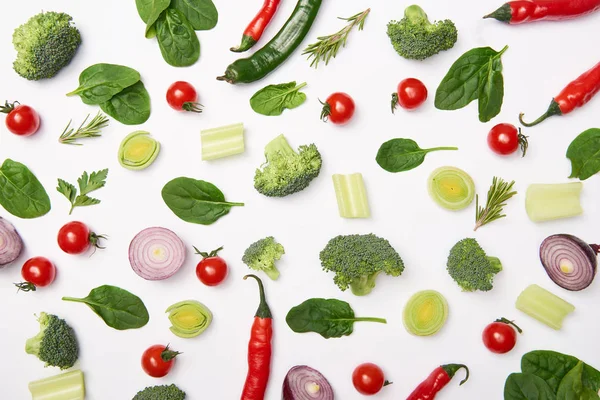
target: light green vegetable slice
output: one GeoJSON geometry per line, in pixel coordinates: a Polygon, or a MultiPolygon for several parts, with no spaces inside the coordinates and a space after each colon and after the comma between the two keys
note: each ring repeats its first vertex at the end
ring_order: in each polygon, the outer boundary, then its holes
{"type": "Polygon", "coordinates": [[[212,321],[212,314],[210,310],[200,302],[193,300],[185,300],[171,305],[166,311],[169,315],[169,319],[172,325],[169,329],[177,336],[183,338],[190,338],[198,336],[206,330],[212,321]]]}
{"type": "Polygon", "coordinates": [[[149,132],[145,131],[135,131],[126,136],[120,144],[118,156],[120,164],[125,168],[132,170],[141,170],[146,168],[152,164],[158,155],[160,148],[160,143],[151,137],[149,132]]]}
{"type": "Polygon", "coordinates": [[[243,123],[229,125],[205,130],[201,131],[202,160],[213,160],[245,152],[244,131],[243,123]]]}
{"type": "Polygon", "coordinates": [[[338,205],[340,216],[344,218],[366,218],[370,217],[370,210],[366,190],[361,172],[348,175],[334,174],[332,177],[338,205]]]}
{"type": "Polygon", "coordinates": [[[408,332],[414,335],[421,336],[429,336],[438,332],[446,322],[448,314],[448,304],[444,296],[439,292],[432,290],[425,290],[416,293],[410,298],[405,307],[403,313],[403,323],[408,332]]]}
{"type": "Polygon", "coordinates": [[[526,194],[526,211],[531,221],[539,222],[571,217],[582,214],[583,210],[580,203],[580,196],[583,186],[582,182],[572,182],[574,183],[556,184],[531,184],[528,188],[526,194]]]}
{"type": "Polygon", "coordinates": [[[81,370],[74,370],[57,375],[52,376],[36,381],[30,382],[28,386],[32,396],[32,400],[84,400],[85,396],[85,387],[84,376],[81,370]]]}
{"type": "Polygon", "coordinates": [[[561,298],[544,289],[537,285],[533,284],[525,289],[518,297],[516,303],[516,308],[521,311],[543,323],[556,330],[561,329],[564,318],[575,310],[575,307],[561,298]]]}
{"type": "Polygon", "coordinates": [[[475,186],[471,177],[464,171],[456,167],[444,166],[433,171],[428,180],[428,191],[433,200],[442,207],[451,210],[460,210],[469,206],[473,201],[475,194],[475,186]]]}

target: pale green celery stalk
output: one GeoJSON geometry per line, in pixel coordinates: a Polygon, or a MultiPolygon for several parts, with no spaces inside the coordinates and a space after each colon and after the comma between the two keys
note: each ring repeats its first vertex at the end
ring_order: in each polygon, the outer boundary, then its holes
{"type": "Polygon", "coordinates": [[[334,174],[332,178],[336,195],[340,216],[344,218],[366,218],[370,217],[370,210],[366,190],[363,179],[362,174],[358,173],[347,175],[334,174]]]}
{"type": "Polygon", "coordinates": [[[539,222],[571,217],[582,214],[583,210],[580,203],[580,196],[583,185],[580,181],[571,183],[559,184],[531,184],[528,188],[526,194],[526,211],[531,221],[539,222]]]}
{"type": "Polygon", "coordinates": [[[234,124],[205,130],[201,131],[201,136],[202,160],[213,160],[237,154],[243,153],[245,149],[244,138],[244,130],[243,123],[237,123],[239,124],[234,124]]]}
{"type": "Polygon", "coordinates": [[[561,298],[544,289],[537,285],[533,284],[525,289],[518,297],[516,303],[516,308],[521,311],[543,323],[556,330],[561,329],[564,318],[575,310],[575,307],[561,298]]]}
{"type": "Polygon", "coordinates": [[[64,373],[39,380],[30,382],[28,386],[32,396],[32,400],[84,400],[85,396],[85,386],[83,374],[81,370],[73,370],[64,373]]]}

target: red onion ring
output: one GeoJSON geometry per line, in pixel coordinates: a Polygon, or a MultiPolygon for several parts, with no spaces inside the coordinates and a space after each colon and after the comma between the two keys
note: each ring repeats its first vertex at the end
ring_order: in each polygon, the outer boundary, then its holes
{"type": "Polygon", "coordinates": [[[288,372],[283,383],[282,400],[333,400],[334,396],[333,389],[325,377],[318,371],[310,367],[303,365],[292,367],[288,372]]]}
{"type": "Polygon", "coordinates": [[[11,263],[19,257],[23,249],[23,242],[20,236],[12,224],[0,216],[0,269],[11,263]]]}
{"type": "Polygon", "coordinates": [[[571,291],[579,291],[588,287],[592,282],[595,276],[597,268],[597,255],[598,247],[595,245],[590,245],[575,236],[566,234],[558,234],[547,237],[540,246],[540,260],[548,275],[558,286],[571,291]]]}
{"type": "Polygon", "coordinates": [[[143,230],[136,235],[132,240],[129,247],[129,260],[132,268],[136,274],[147,280],[161,280],[169,278],[179,270],[185,261],[185,247],[183,241],[173,232],[165,228],[159,227],[151,227],[143,230]]]}

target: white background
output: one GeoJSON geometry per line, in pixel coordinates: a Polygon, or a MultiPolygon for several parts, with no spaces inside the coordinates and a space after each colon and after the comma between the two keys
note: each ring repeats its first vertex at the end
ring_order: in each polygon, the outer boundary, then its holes
{"type": "MultiPolygon", "coordinates": [[[[240,260],[247,244],[271,234],[285,246],[286,254],[279,264],[281,276],[276,283],[263,276],[274,319],[272,371],[266,399],[280,399],[282,380],[290,367],[303,363],[318,369],[331,381],[338,399],[361,399],[350,382],[353,367],[368,361],[379,364],[393,384],[380,392],[378,399],[404,399],[438,364],[467,363],[473,372],[470,381],[458,388],[462,373],[437,397],[441,399],[501,399],[505,377],[518,369],[521,355],[533,349],[552,349],[579,356],[592,365],[600,366],[597,305],[600,300],[599,281],[580,293],[570,293],[551,283],[538,260],[538,244],[549,234],[568,232],[588,241],[598,240],[598,176],[585,181],[582,199],[585,216],[541,224],[529,222],[523,205],[528,184],[567,182],[571,167],[564,155],[571,140],[583,130],[597,126],[600,98],[564,117],[556,117],[523,132],[531,137],[527,158],[495,156],[487,147],[486,134],[496,122],[516,123],[521,110],[530,120],[544,112],[551,99],[565,85],[598,62],[597,39],[600,14],[569,22],[510,26],[480,17],[501,5],[502,1],[419,2],[433,19],[451,18],[460,30],[456,47],[422,62],[404,60],[395,53],[386,35],[387,21],[401,18],[408,3],[393,1],[325,1],[302,49],[321,35],[333,33],[345,24],[335,19],[372,7],[363,32],[352,31],[348,44],[330,64],[314,70],[298,51],[280,68],[259,83],[235,86],[214,80],[236,56],[227,50],[240,41],[242,31],[262,2],[217,0],[219,23],[213,31],[198,32],[202,48],[200,62],[189,68],[174,68],[164,63],[155,39],[147,40],[133,1],[107,0],[102,2],[29,0],[5,6],[0,14],[0,100],[17,100],[38,110],[43,120],[41,131],[29,138],[16,137],[0,125],[0,157],[24,162],[42,181],[52,200],[52,212],[40,219],[22,220],[1,211],[18,228],[27,247],[15,264],[0,270],[1,337],[0,399],[28,399],[27,382],[59,373],[23,351],[25,340],[39,330],[34,314],[44,311],[62,316],[76,329],[82,352],[77,366],[84,371],[89,400],[129,399],[144,386],[177,382],[191,400],[239,398],[246,373],[247,342],[258,299],[256,283],[242,280],[248,269],[240,260]],[[79,72],[97,62],[123,64],[138,69],[152,98],[152,115],[145,125],[130,128],[113,120],[101,138],[89,140],[81,147],[61,145],[56,140],[71,117],[77,126],[87,114],[99,110],[65,94],[77,87],[79,72]],[[499,51],[507,43],[510,47],[503,56],[505,89],[503,112],[487,125],[478,121],[476,103],[456,112],[438,111],[433,106],[434,91],[452,63],[468,49],[487,45],[499,51]],[[12,71],[14,52],[10,39],[14,28],[41,10],[65,11],[74,17],[84,42],[72,63],[53,79],[30,83],[12,71]],[[339,290],[320,266],[318,253],[334,235],[371,232],[389,239],[405,261],[406,271],[400,278],[379,276],[375,290],[363,299],[339,290]],[[441,209],[428,196],[425,182],[432,169],[449,164],[470,172],[483,198],[494,175],[516,182],[517,195],[506,207],[507,218],[474,231],[474,204],[459,213],[441,209]],[[263,145],[282,132],[294,146],[315,142],[325,158],[321,176],[302,192],[284,199],[267,199],[253,189],[253,172],[263,161],[263,145]],[[167,181],[182,175],[216,183],[229,200],[246,202],[211,226],[191,225],[176,218],[161,200],[160,190],[167,181]],[[387,317],[388,325],[359,323],[350,337],[326,340],[315,334],[295,334],[285,324],[285,314],[293,306],[311,297],[333,297],[349,301],[358,316],[387,317]],[[128,244],[135,234],[148,226],[164,226],[179,234],[189,248],[183,269],[167,281],[144,281],[131,270],[127,257],[128,244]],[[93,288],[105,284],[118,285],[142,297],[151,315],[149,324],[140,330],[119,331],[109,328],[85,305],[60,301],[61,296],[83,297],[93,288]],[[475,237],[489,254],[500,257],[504,266],[490,293],[463,293],[445,271],[446,256],[454,243],[465,237],[475,237]],[[446,325],[435,337],[410,336],[402,326],[402,308],[414,291],[435,288],[447,297],[451,311],[446,325]],[[573,303],[577,309],[556,332],[514,309],[517,294],[534,282],[573,303]],[[423,147],[458,146],[461,151],[432,153],[416,170],[395,174],[385,172],[373,160],[380,143],[395,137],[413,138],[423,147]],[[307,103],[276,118],[253,113],[247,101],[263,85],[293,81],[306,82],[307,103]],[[373,216],[367,220],[345,220],[339,217],[331,177],[332,173],[363,173],[373,216]],[[237,122],[245,123],[246,153],[212,162],[201,162],[199,130],[237,122]],[[214,322],[204,334],[193,339],[181,339],[171,334],[165,308],[184,299],[197,299],[213,310],[214,322]],[[102,204],[68,213],[68,201],[54,190],[58,176],[73,183],[82,172],[110,168],[107,185],[96,193],[102,204]],[[110,235],[107,248],[91,257],[64,255],[56,244],[56,233],[63,224],[74,219],[84,221],[97,232],[110,235]],[[163,146],[155,164],[143,171],[127,171],[116,162],[120,139],[139,128],[150,131],[163,146]],[[481,344],[481,332],[486,324],[501,316],[515,319],[525,330],[512,353],[499,356],[491,353],[481,344]],[[50,257],[58,267],[58,277],[51,286],[32,293],[17,293],[12,283],[21,280],[20,267],[27,258],[40,255],[50,257]],[[206,251],[224,245],[222,255],[230,263],[230,276],[219,288],[204,287],[195,277],[194,268],[200,258],[191,252],[192,244],[206,251]],[[389,113],[389,98],[400,79],[416,76],[428,86],[430,98],[418,111],[389,113]],[[151,379],[140,368],[140,356],[148,345],[164,343],[183,353],[166,379],[151,379]],[[164,99],[167,87],[177,79],[193,82],[206,109],[202,115],[184,115],[171,110],[164,99]],[[339,127],[319,121],[322,100],[336,90],[351,93],[358,109],[350,125],[339,127]]],[[[296,3],[285,0],[259,45],[265,44],[286,20],[296,3]]]]}

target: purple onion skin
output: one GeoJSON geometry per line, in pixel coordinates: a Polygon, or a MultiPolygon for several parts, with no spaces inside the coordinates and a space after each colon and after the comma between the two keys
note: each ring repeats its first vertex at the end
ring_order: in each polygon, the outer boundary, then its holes
{"type": "MultiPolygon", "coordinates": [[[[0,268],[7,266],[18,258],[22,252],[24,246],[22,239],[12,224],[5,219],[0,216],[0,235],[5,236],[12,247],[8,249],[0,248],[0,268]]],[[[4,246],[7,244],[5,241],[4,246]]]]}
{"type": "Polygon", "coordinates": [[[282,400],[309,400],[313,399],[320,400],[334,400],[334,395],[332,387],[324,376],[318,371],[305,365],[300,365],[291,368],[284,379],[282,391],[282,400]],[[320,386],[321,390],[318,397],[311,396],[303,392],[300,393],[294,392],[291,383],[294,378],[303,374],[313,376],[320,386]]]}

